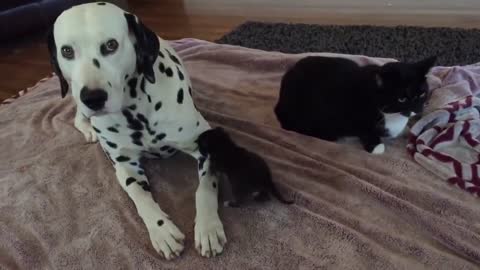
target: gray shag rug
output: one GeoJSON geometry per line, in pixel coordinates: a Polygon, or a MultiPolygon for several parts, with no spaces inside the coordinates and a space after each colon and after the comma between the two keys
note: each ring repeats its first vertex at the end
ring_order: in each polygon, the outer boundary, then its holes
{"type": "Polygon", "coordinates": [[[393,27],[369,26],[329,26],[301,24],[246,22],[217,41],[218,43],[236,45],[270,51],[278,51],[286,53],[321,52],[329,52],[349,54],[358,54],[370,56],[395,58],[404,61],[415,61],[435,54],[439,56],[437,64],[446,66],[471,64],[480,62],[480,29],[432,28],[401,26],[393,27]]]}

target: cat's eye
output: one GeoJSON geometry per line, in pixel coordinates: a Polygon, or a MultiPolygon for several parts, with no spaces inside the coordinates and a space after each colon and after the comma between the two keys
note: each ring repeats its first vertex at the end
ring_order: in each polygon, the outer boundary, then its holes
{"type": "Polygon", "coordinates": [[[117,50],[118,46],[118,42],[114,39],[111,39],[106,42],[107,43],[102,44],[100,49],[103,56],[104,55],[108,55],[113,53],[117,50]]]}
{"type": "Polygon", "coordinates": [[[62,46],[61,51],[62,56],[67,59],[70,60],[74,58],[74,51],[72,47],[68,45],[64,45],[66,46],[62,46]]]}
{"type": "Polygon", "coordinates": [[[406,102],[407,98],[405,97],[401,98],[400,98],[397,100],[401,103],[402,103],[406,102]]]}

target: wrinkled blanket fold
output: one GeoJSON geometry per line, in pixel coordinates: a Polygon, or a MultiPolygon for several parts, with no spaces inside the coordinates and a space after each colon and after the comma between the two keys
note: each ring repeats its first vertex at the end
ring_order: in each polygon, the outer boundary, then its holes
{"type": "MultiPolygon", "coordinates": [[[[290,55],[216,44],[187,38],[172,43],[183,59],[192,80],[196,105],[213,126],[223,126],[238,143],[262,155],[272,168],[274,179],[286,196],[294,196],[296,203],[292,206],[286,206],[275,201],[239,209],[221,208],[220,212],[228,240],[224,253],[219,257],[207,259],[199,256],[193,248],[194,194],[197,182],[195,161],[182,153],[166,160],[149,160],[146,167],[154,198],[186,235],[186,250],[179,259],[169,262],[162,260],[152,247],[147,232],[132,203],[117,182],[113,169],[98,144],[85,144],[83,136],[72,127],[75,107],[71,96],[61,100],[58,79],[54,77],[39,84],[27,94],[0,109],[0,269],[344,269],[478,269],[480,264],[480,206],[477,198],[448,184],[413,160],[406,150],[407,138],[387,142],[386,154],[380,156],[370,155],[357,146],[331,143],[280,129],[273,113],[281,77],[286,68],[305,55],[290,55]]],[[[440,88],[453,69],[442,68],[430,78],[440,88]]],[[[375,59],[362,56],[345,56],[361,63],[383,63],[393,59],[375,59]]]]}

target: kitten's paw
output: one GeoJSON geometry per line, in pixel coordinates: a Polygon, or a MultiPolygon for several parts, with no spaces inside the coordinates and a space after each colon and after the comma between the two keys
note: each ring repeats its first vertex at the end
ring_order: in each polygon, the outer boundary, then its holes
{"type": "Polygon", "coordinates": [[[371,153],[374,154],[383,154],[385,151],[385,146],[382,142],[381,144],[376,145],[373,149],[371,153]]]}

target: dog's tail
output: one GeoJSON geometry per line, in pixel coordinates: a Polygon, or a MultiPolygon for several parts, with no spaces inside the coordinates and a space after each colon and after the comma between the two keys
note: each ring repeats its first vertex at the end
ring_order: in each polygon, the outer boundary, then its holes
{"type": "Polygon", "coordinates": [[[271,192],[274,197],[275,197],[281,202],[285,204],[292,204],[295,202],[292,200],[288,200],[284,198],[276,187],[272,181],[271,188],[271,192]]]}

